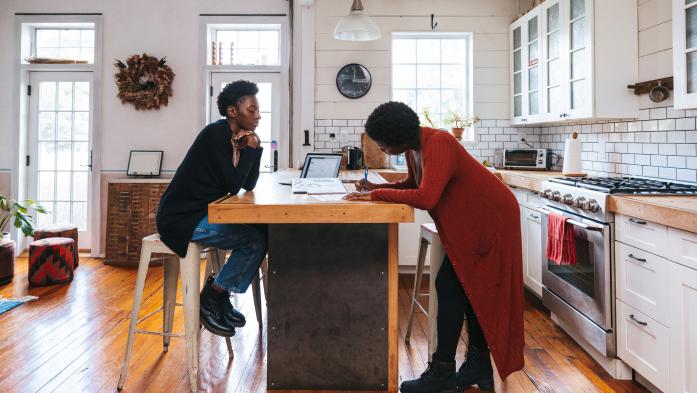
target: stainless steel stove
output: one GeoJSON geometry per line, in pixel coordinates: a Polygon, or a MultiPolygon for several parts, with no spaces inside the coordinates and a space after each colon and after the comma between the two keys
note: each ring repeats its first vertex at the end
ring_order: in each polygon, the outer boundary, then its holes
{"type": "Polygon", "coordinates": [[[543,184],[542,196],[546,203],[540,210],[542,216],[542,248],[544,256],[547,244],[548,215],[554,213],[564,216],[574,229],[577,260],[575,265],[560,265],[543,257],[543,302],[573,336],[581,337],[604,356],[614,358],[616,350],[614,297],[615,299],[613,250],[614,240],[614,214],[607,209],[610,195],[626,194],[641,195],[697,195],[697,184],[665,181],[651,178],[629,177],[618,178],[606,177],[587,177],[583,178],[552,178],[543,184]]]}

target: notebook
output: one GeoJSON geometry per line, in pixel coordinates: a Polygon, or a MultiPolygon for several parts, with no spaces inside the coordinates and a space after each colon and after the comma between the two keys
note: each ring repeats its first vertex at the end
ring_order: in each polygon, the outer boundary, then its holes
{"type": "Polygon", "coordinates": [[[346,190],[342,182],[339,178],[297,178],[292,180],[292,193],[297,194],[303,193],[310,194],[346,194],[346,190]]]}

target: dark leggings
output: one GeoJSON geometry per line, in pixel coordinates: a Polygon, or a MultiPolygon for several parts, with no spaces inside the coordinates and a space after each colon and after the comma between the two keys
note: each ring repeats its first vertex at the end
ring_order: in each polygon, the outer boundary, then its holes
{"type": "Polygon", "coordinates": [[[436,287],[438,299],[438,311],[437,324],[438,344],[435,357],[442,361],[451,362],[455,360],[456,349],[463,325],[463,320],[466,315],[469,346],[473,346],[481,350],[487,349],[486,341],[476,316],[449,259],[446,254],[436,278],[436,287]]]}

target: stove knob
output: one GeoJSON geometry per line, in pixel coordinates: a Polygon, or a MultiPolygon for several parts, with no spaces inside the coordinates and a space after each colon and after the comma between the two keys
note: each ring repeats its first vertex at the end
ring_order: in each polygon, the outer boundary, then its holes
{"type": "Polygon", "coordinates": [[[541,196],[546,199],[551,199],[552,190],[550,189],[546,189],[542,192],[541,196]]]}
{"type": "Polygon", "coordinates": [[[583,197],[577,197],[573,202],[573,207],[579,208],[583,210],[584,206],[586,199],[583,197]]]}
{"type": "Polygon", "coordinates": [[[561,201],[561,194],[559,191],[555,191],[551,194],[551,198],[550,199],[554,201],[559,202],[561,201]]]}
{"type": "Polygon", "coordinates": [[[596,200],[595,199],[591,199],[588,203],[587,211],[588,210],[591,212],[596,212],[600,210],[600,206],[596,200]]]}
{"type": "Polygon", "coordinates": [[[562,198],[561,202],[565,204],[571,206],[573,203],[573,195],[566,193],[562,198]]]}

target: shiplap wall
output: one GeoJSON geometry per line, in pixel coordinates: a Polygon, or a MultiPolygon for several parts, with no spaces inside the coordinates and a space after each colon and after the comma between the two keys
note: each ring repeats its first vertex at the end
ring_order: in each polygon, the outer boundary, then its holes
{"type": "Polygon", "coordinates": [[[340,17],[348,13],[352,1],[344,0],[322,0],[316,2],[316,92],[315,119],[365,119],[376,106],[390,99],[391,32],[431,31],[430,16],[433,12],[438,26],[434,31],[441,32],[453,31],[474,33],[473,47],[474,55],[474,111],[480,118],[493,119],[505,119],[509,118],[508,35],[509,25],[525,2],[506,0],[436,0],[427,2],[414,0],[367,0],[363,2],[366,11],[381,28],[382,36],[379,40],[368,42],[347,42],[335,40],[332,35],[335,26],[340,17]],[[373,78],[373,85],[367,95],[359,99],[349,99],[340,95],[335,84],[335,78],[341,66],[354,62],[366,65],[373,78]]]}

